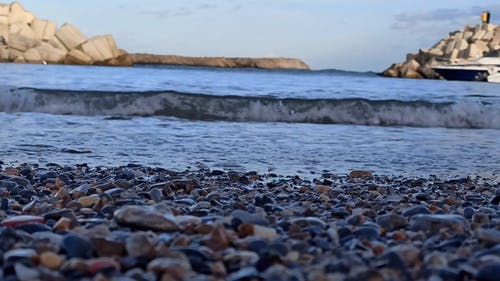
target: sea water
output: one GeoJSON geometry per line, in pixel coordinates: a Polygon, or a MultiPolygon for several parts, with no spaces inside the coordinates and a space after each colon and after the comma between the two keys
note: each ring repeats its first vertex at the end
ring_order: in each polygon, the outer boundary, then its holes
{"type": "Polygon", "coordinates": [[[286,174],[344,173],[356,169],[369,170],[379,174],[410,176],[426,176],[432,174],[449,177],[479,174],[500,174],[500,84],[383,78],[371,73],[361,73],[332,70],[318,71],[234,69],[157,66],[113,67],[91,67],[15,64],[0,64],[0,161],[9,164],[30,163],[87,164],[95,166],[113,166],[137,164],[177,170],[204,168],[286,174]]]}

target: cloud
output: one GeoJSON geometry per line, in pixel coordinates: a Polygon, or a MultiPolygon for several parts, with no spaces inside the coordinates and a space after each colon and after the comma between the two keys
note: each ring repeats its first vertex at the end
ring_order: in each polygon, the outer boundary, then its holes
{"type": "Polygon", "coordinates": [[[476,6],[464,9],[456,8],[438,9],[432,10],[401,13],[394,16],[394,21],[391,25],[392,29],[401,31],[413,35],[411,36],[424,44],[428,44],[442,37],[454,29],[460,29],[467,25],[475,25],[480,23],[480,16],[483,11],[489,10],[492,15],[492,21],[495,21],[495,18],[500,18],[500,5],[497,4],[486,7],[476,6]]]}
{"type": "Polygon", "coordinates": [[[246,7],[242,4],[237,4],[233,6],[230,10],[231,12],[235,12],[243,10],[246,7]]]}
{"type": "Polygon", "coordinates": [[[487,7],[479,7],[477,6],[467,9],[450,8],[446,9],[439,9],[427,11],[421,11],[397,14],[394,19],[396,21],[390,26],[394,29],[413,30],[418,30],[423,27],[434,26],[437,24],[441,25],[452,24],[472,24],[479,23],[482,11],[489,10],[492,14],[494,19],[495,14],[500,16],[500,5],[494,5],[487,7]]]}
{"type": "Polygon", "coordinates": [[[214,9],[218,8],[218,5],[210,2],[206,2],[198,5],[190,7],[188,6],[179,7],[174,9],[152,10],[143,10],[139,12],[139,14],[153,16],[159,19],[167,19],[175,17],[181,17],[190,16],[198,12],[205,10],[214,9]]]}
{"type": "Polygon", "coordinates": [[[198,4],[198,9],[202,10],[209,9],[213,9],[218,7],[219,6],[213,3],[211,3],[205,2],[207,3],[203,3],[199,5],[198,4]]]}
{"type": "Polygon", "coordinates": [[[153,16],[159,19],[166,19],[174,17],[187,16],[191,15],[193,12],[190,8],[186,7],[181,7],[177,9],[152,10],[144,10],[139,12],[139,14],[144,15],[153,16]]]}

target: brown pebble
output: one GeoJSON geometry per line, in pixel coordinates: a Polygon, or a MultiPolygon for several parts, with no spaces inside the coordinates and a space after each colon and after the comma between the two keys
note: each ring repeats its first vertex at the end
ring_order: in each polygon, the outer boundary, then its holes
{"type": "Polygon", "coordinates": [[[18,176],[20,175],[20,171],[19,169],[7,167],[5,170],[5,173],[10,176],[18,176]]]}
{"type": "Polygon", "coordinates": [[[92,196],[87,196],[81,197],[77,199],[78,201],[82,206],[83,207],[88,207],[93,204],[97,204],[95,203],[99,202],[99,197],[96,195],[90,195],[92,196]]]}
{"type": "Polygon", "coordinates": [[[213,225],[203,224],[202,224],[197,226],[194,229],[195,232],[199,234],[203,234],[205,235],[210,233],[215,230],[213,225]]]}
{"type": "Polygon", "coordinates": [[[41,265],[54,270],[59,269],[62,263],[63,259],[62,257],[53,252],[45,252],[40,255],[40,263],[41,265]]]}
{"type": "Polygon", "coordinates": [[[65,186],[66,185],[65,182],[58,177],[59,178],[56,178],[54,185],[56,188],[60,188],[65,186]]]}
{"type": "Polygon", "coordinates": [[[331,189],[330,188],[329,186],[321,185],[317,185],[315,189],[316,192],[322,194],[329,193],[327,192],[331,189]]]}
{"type": "Polygon", "coordinates": [[[360,178],[369,179],[373,178],[373,174],[369,171],[355,170],[351,172],[350,171],[349,177],[352,178],[360,178]]]}
{"type": "Polygon", "coordinates": [[[211,249],[215,251],[223,250],[224,249],[228,248],[231,242],[229,236],[226,231],[223,225],[217,225],[210,235],[209,238],[203,241],[206,246],[211,249]]]}
{"type": "Polygon", "coordinates": [[[401,231],[395,231],[393,235],[393,239],[397,241],[401,241],[406,240],[407,236],[405,232],[401,231]]]}
{"type": "Polygon", "coordinates": [[[121,267],[119,263],[113,259],[108,257],[104,257],[102,258],[92,259],[86,262],[88,267],[87,268],[88,272],[91,274],[95,274],[100,271],[106,269],[115,269],[116,271],[120,271],[121,267]]]}
{"type": "Polygon", "coordinates": [[[54,230],[57,231],[69,231],[71,228],[72,230],[72,220],[68,218],[64,217],[63,217],[59,219],[53,227],[54,230]]]}

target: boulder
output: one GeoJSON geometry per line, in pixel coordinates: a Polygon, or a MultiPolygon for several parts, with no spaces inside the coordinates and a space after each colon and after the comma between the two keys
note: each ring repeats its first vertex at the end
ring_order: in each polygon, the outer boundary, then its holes
{"type": "Polygon", "coordinates": [[[456,48],[460,51],[467,49],[469,45],[466,40],[462,39],[461,40],[460,39],[456,45],[456,48]]]}
{"type": "Polygon", "coordinates": [[[482,30],[487,31],[485,32],[494,31],[496,27],[496,25],[492,24],[491,24],[485,24],[481,25],[482,30]]]}
{"type": "Polygon", "coordinates": [[[96,63],[103,62],[106,60],[112,59],[114,57],[113,53],[117,54],[117,50],[113,50],[113,47],[116,48],[116,44],[114,44],[114,40],[106,38],[108,36],[97,36],[90,39],[81,46],[82,50],[94,60],[96,63]],[[115,46],[110,45],[111,40],[115,46]]]}
{"type": "MultiPolygon", "coordinates": [[[[42,41],[41,45],[40,45],[35,48],[36,50],[40,55],[43,61],[44,61],[51,64],[63,63],[66,56],[68,52],[66,50],[62,50],[54,47],[48,43],[42,41]]],[[[28,59],[25,53],[25,57],[28,61],[28,59]]]]}
{"type": "Polygon", "coordinates": [[[470,59],[475,59],[480,57],[483,55],[483,51],[475,44],[470,44],[468,48],[465,53],[465,58],[470,59]]]}
{"type": "Polygon", "coordinates": [[[125,51],[121,49],[118,49],[118,54],[116,58],[113,58],[109,60],[105,61],[105,65],[112,66],[132,66],[134,63],[132,57],[125,51]]]}
{"type": "Polygon", "coordinates": [[[443,56],[444,54],[444,53],[441,49],[435,48],[433,48],[429,50],[426,52],[433,56],[443,56]]]}
{"type": "Polygon", "coordinates": [[[40,44],[40,41],[35,38],[35,35],[29,26],[25,23],[19,23],[17,24],[10,25],[9,43],[9,47],[23,52],[40,44]]]}
{"type": "Polygon", "coordinates": [[[0,61],[4,62],[9,60],[9,49],[5,47],[0,47],[0,61]]]}
{"type": "Polygon", "coordinates": [[[11,61],[15,61],[18,57],[23,56],[23,52],[12,48],[10,48],[9,51],[9,60],[11,61]]]}
{"type": "Polygon", "coordinates": [[[463,37],[464,40],[469,41],[470,41],[472,37],[475,34],[471,31],[465,31],[463,37]]]}
{"type": "Polygon", "coordinates": [[[477,41],[475,44],[475,45],[481,52],[482,53],[481,56],[490,51],[490,49],[488,45],[488,42],[482,41],[477,41]]]}
{"type": "Polygon", "coordinates": [[[16,57],[13,61],[16,63],[27,63],[27,62],[22,53],[16,57]]]}
{"type": "Polygon", "coordinates": [[[9,18],[9,24],[20,24],[18,23],[25,24],[29,24],[34,18],[34,16],[30,13],[25,11],[23,7],[20,3],[16,2],[14,2],[10,4],[9,18]]]}
{"type": "Polygon", "coordinates": [[[7,17],[7,21],[8,21],[8,17],[10,9],[9,5],[7,4],[0,4],[0,16],[3,16],[7,17]]]}
{"type": "Polygon", "coordinates": [[[35,38],[39,40],[43,40],[47,41],[54,37],[56,30],[56,23],[51,21],[39,19],[34,19],[31,24],[31,28],[35,35],[35,38]]]}
{"type": "Polygon", "coordinates": [[[427,66],[424,66],[420,68],[420,72],[424,78],[430,79],[434,79],[437,75],[437,74],[431,67],[427,66]]]}
{"type": "Polygon", "coordinates": [[[494,36],[494,31],[488,31],[482,38],[481,40],[487,42],[488,42],[492,40],[494,36]]]}
{"type": "Polygon", "coordinates": [[[8,45],[9,37],[9,29],[8,25],[0,23],[0,37],[3,37],[1,38],[0,39],[0,46],[3,45],[8,45]]]}
{"type": "Polygon", "coordinates": [[[417,71],[412,69],[408,69],[403,75],[402,77],[404,78],[413,79],[422,79],[423,77],[421,73],[417,71]]]}
{"type": "Polygon", "coordinates": [[[93,61],[91,57],[83,52],[77,49],[73,49],[67,54],[65,59],[64,62],[66,64],[85,65],[89,65],[93,64],[93,61]]]}
{"type": "Polygon", "coordinates": [[[447,45],[445,51],[445,55],[449,56],[455,47],[456,45],[456,41],[454,40],[452,41],[450,41],[447,45]]]}
{"type": "Polygon", "coordinates": [[[56,31],[56,36],[64,45],[68,50],[71,50],[77,47],[86,41],[87,39],[74,25],[66,23],[62,26],[56,31]]]}
{"type": "Polygon", "coordinates": [[[65,51],[69,51],[63,43],[55,36],[54,36],[48,40],[47,41],[50,45],[58,49],[65,50],[65,51]]]}
{"type": "Polygon", "coordinates": [[[496,28],[494,32],[494,35],[489,45],[490,49],[495,49],[495,47],[500,45],[500,26],[496,28]]]}
{"type": "Polygon", "coordinates": [[[113,37],[112,35],[103,35],[103,37],[107,40],[108,44],[108,45],[111,49],[113,56],[113,58],[117,58],[118,56],[123,55],[124,50],[119,50],[117,46],[116,42],[113,37]]]}
{"type": "Polygon", "coordinates": [[[43,59],[40,54],[36,48],[32,48],[24,53],[23,56],[27,63],[42,63],[43,61],[43,59]]]}
{"type": "Polygon", "coordinates": [[[89,65],[94,64],[120,66],[128,66],[133,65],[133,58],[126,52],[118,48],[114,38],[110,35],[96,36],[88,40],[86,36],[74,26],[66,23],[58,29],[55,22],[48,20],[35,18],[30,12],[26,11],[22,5],[16,1],[10,4],[0,4],[0,61],[9,61],[35,63],[55,63],[78,64],[89,65]]]}
{"type": "Polygon", "coordinates": [[[393,65],[383,72],[382,75],[386,77],[400,77],[400,72],[397,64],[393,64],[393,65]]]}
{"type": "Polygon", "coordinates": [[[431,48],[433,49],[437,49],[443,51],[446,49],[447,42],[448,41],[444,39],[440,41],[431,48]]]}
{"type": "Polygon", "coordinates": [[[486,33],[486,31],[484,30],[480,30],[478,31],[473,35],[471,39],[472,41],[472,42],[482,39],[486,33]]]}
{"type": "Polygon", "coordinates": [[[402,66],[401,73],[402,77],[407,78],[417,79],[418,78],[422,78],[422,75],[419,73],[420,65],[416,60],[411,60],[407,62],[402,66]]]}
{"type": "Polygon", "coordinates": [[[458,57],[458,56],[460,52],[458,49],[453,49],[453,50],[450,55],[450,60],[453,61],[459,58],[458,57]]]}
{"type": "Polygon", "coordinates": [[[463,39],[464,32],[462,31],[457,31],[457,32],[451,34],[449,35],[457,40],[459,40],[463,39]]]}

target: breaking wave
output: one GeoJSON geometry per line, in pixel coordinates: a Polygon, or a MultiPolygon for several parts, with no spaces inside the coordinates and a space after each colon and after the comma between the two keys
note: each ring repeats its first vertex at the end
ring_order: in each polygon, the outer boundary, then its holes
{"type": "Polygon", "coordinates": [[[0,112],[36,112],[67,115],[126,116],[168,116],[196,120],[217,120],[247,122],[287,122],[333,124],[352,124],[365,125],[464,128],[479,128],[500,129],[500,109],[498,105],[481,102],[442,102],[387,100],[374,100],[359,98],[329,99],[311,99],[263,97],[223,96],[183,93],[172,91],[159,91],[131,92],[60,90],[25,88],[16,88],[0,90],[0,112]]]}

